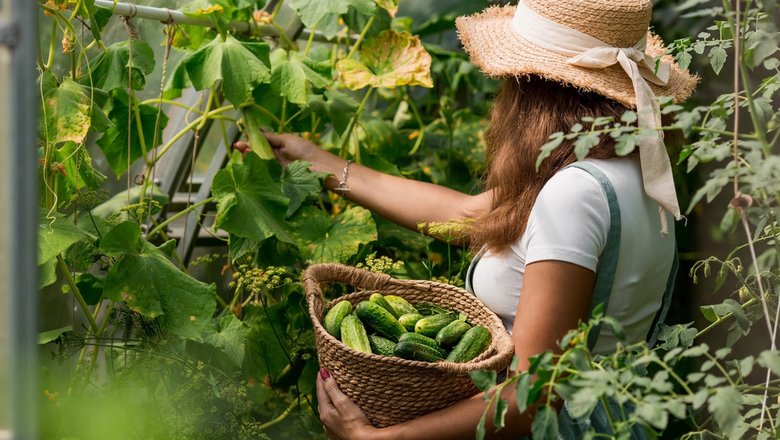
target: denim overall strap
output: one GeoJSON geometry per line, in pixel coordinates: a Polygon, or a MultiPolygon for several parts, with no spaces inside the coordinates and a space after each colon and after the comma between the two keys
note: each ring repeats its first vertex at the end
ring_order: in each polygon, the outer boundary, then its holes
{"type": "Polygon", "coordinates": [[[664,322],[670,308],[672,295],[679,266],[679,256],[675,246],[673,262],[667,282],[666,289],[664,293],[661,307],[657,313],[651,325],[646,339],[649,347],[653,347],[657,341],[658,334],[660,330],[660,324],[664,322]]]}
{"type": "MultiPolygon", "coordinates": [[[[598,305],[603,305],[603,314],[606,312],[613,286],[619,255],[621,235],[621,219],[619,203],[613,186],[605,174],[591,163],[580,161],[569,166],[584,170],[593,176],[599,183],[606,197],[608,203],[610,222],[605,248],[599,260],[589,316],[598,305]]],[[[589,349],[593,350],[601,330],[600,326],[596,326],[589,332],[588,343],[589,349]]]]}

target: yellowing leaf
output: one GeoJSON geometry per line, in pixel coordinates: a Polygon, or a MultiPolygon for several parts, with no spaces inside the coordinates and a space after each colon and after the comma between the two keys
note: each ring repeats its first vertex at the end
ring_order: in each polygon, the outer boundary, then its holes
{"type": "Polygon", "coordinates": [[[399,32],[392,30],[387,30],[372,38],[365,41],[360,50],[360,61],[351,59],[345,59],[338,62],[337,67],[342,81],[350,90],[357,90],[367,86],[391,88],[407,85],[417,85],[425,87],[433,87],[432,80],[430,75],[431,57],[423,47],[419,38],[407,32],[399,32]]]}
{"type": "Polygon", "coordinates": [[[388,11],[390,15],[394,17],[398,9],[399,0],[375,0],[377,5],[378,6],[388,11]]]}

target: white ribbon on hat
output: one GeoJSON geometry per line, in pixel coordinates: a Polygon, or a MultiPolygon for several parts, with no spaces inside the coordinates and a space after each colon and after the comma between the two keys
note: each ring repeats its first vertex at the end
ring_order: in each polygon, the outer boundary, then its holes
{"type": "Polygon", "coordinates": [[[571,65],[593,69],[601,69],[617,64],[621,66],[633,83],[637,105],[638,124],[641,129],[646,129],[648,134],[640,137],[639,146],[643,183],[646,194],[658,203],[662,234],[668,234],[668,223],[665,211],[670,211],[678,221],[681,217],[673,180],[671,166],[663,140],[663,132],[658,129],[662,126],[660,108],[654,94],[647,81],[660,85],[666,85],[670,77],[670,63],[662,61],[656,65],[656,60],[645,53],[646,45],[646,34],[635,46],[628,48],[616,48],[592,36],[559,24],[537,13],[520,0],[512,22],[513,29],[523,38],[540,47],[561,55],[571,57],[566,61],[571,65]]]}

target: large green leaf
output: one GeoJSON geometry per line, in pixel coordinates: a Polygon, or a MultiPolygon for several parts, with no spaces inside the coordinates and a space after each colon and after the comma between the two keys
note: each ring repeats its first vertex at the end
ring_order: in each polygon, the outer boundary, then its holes
{"type": "Polygon", "coordinates": [[[77,190],[86,187],[92,189],[96,189],[101,186],[107,177],[94,168],[91,157],[86,146],[70,142],[65,142],[53,151],[57,161],[64,166],[64,176],[67,180],[71,190],[77,190]]]}
{"type": "Polygon", "coordinates": [[[317,63],[305,57],[300,52],[288,52],[281,48],[273,51],[270,56],[272,68],[271,79],[271,87],[277,94],[287,98],[289,102],[303,106],[308,105],[308,96],[312,86],[320,89],[331,83],[329,63],[317,63]]]}
{"type": "Polygon", "coordinates": [[[360,48],[360,61],[353,59],[344,59],[338,62],[337,66],[341,79],[350,90],[357,90],[367,86],[391,88],[407,85],[417,85],[425,87],[432,87],[433,83],[430,75],[431,57],[423,46],[419,38],[407,32],[399,32],[392,30],[387,30],[368,40],[360,48]]]}
{"type": "Polygon", "coordinates": [[[258,43],[242,42],[229,35],[224,39],[220,36],[216,36],[213,40],[196,51],[190,54],[182,61],[193,86],[198,90],[209,89],[220,80],[225,98],[237,107],[250,97],[253,88],[259,84],[268,82],[272,76],[269,67],[269,47],[267,43],[258,43]]]}
{"type": "MultiPolygon", "coordinates": [[[[119,89],[112,94],[111,107],[108,114],[113,124],[97,142],[101,148],[114,174],[120,176],[125,173],[130,165],[142,156],[143,152],[140,141],[140,134],[134,109],[128,108],[130,98],[125,90],[119,89]],[[132,111],[132,123],[128,126],[128,110],[132,111]],[[128,129],[130,143],[128,149],[128,129]]],[[[160,114],[159,125],[157,124],[158,108],[149,105],[141,104],[135,101],[133,106],[137,105],[140,118],[140,123],[145,146],[149,152],[162,141],[162,133],[169,120],[164,112],[160,114]],[[155,137],[155,129],[157,125],[157,133],[155,137]]]]}
{"type": "Polygon", "coordinates": [[[322,186],[320,178],[325,176],[321,173],[315,173],[309,170],[310,163],[302,161],[294,161],[285,167],[281,180],[281,186],[283,194],[290,199],[287,214],[288,217],[295,213],[306,199],[318,195],[322,190],[322,186]]]}
{"type": "Polygon", "coordinates": [[[220,228],[238,237],[246,238],[256,241],[260,241],[275,235],[279,240],[292,243],[292,239],[288,234],[285,219],[288,207],[288,199],[283,194],[278,183],[271,176],[268,166],[279,166],[274,162],[261,160],[256,154],[249,152],[242,163],[232,163],[214,176],[212,191],[218,202],[218,210],[214,228],[220,228]]]}
{"type": "Polygon", "coordinates": [[[203,330],[208,326],[216,308],[216,287],[201,282],[179,270],[167,257],[163,251],[141,238],[141,232],[137,223],[125,222],[118,225],[101,240],[101,251],[117,259],[109,271],[104,282],[104,296],[114,301],[123,301],[133,310],[149,318],[160,318],[163,328],[172,334],[200,341],[203,330]]]}
{"type": "MultiPolygon", "coordinates": [[[[155,62],[154,51],[146,42],[139,40],[124,40],[111,45],[92,62],[91,85],[108,92],[118,88],[127,89],[130,84],[134,89],[141,90],[145,87],[146,77],[154,70],[155,62]]],[[[86,78],[81,80],[82,84],[88,84],[90,80],[86,78]]]]}
{"type": "Polygon", "coordinates": [[[220,319],[217,331],[204,337],[204,342],[223,351],[237,366],[241,366],[244,358],[246,338],[250,331],[248,327],[233,314],[228,314],[220,319]]]}
{"type": "Polygon", "coordinates": [[[293,217],[292,221],[295,226],[295,238],[298,246],[310,262],[335,262],[344,263],[359,250],[360,245],[369,243],[377,239],[377,232],[375,223],[369,210],[359,207],[352,207],[341,213],[333,220],[326,214],[315,208],[311,207],[302,209],[293,217]]]}
{"type": "Polygon", "coordinates": [[[105,129],[109,122],[98,104],[105,98],[105,94],[98,90],[82,86],[68,78],[63,79],[62,83],[58,83],[51,71],[46,71],[40,77],[43,106],[41,110],[40,129],[41,136],[49,143],[72,142],[83,145],[90,127],[94,127],[98,131],[105,129]]]}
{"type": "Polygon", "coordinates": [[[334,37],[340,28],[338,20],[341,15],[347,13],[350,6],[355,8],[359,12],[365,14],[372,14],[375,9],[375,4],[373,0],[293,0],[289,3],[299,14],[303,23],[310,28],[316,27],[318,31],[322,32],[325,37],[329,39],[334,37]]]}
{"type": "Polygon", "coordinates": [[[38,265],[44,264],[58,255],[66,251],[69,247],[85,238],[93,238],[93,237],[73,224],[73,222],[61,214],[53,213],[49,215],[43,210],[40,214],[39,225],[38,244],[39,248],[38,257],[38,265]]]}
{"type": "Polygon", "coordinates": [[[246,339],[246,349],[242,369],[248,376],[258,382],[262,382],[266,377],[271,380],[277,377],[290,362],[288,358],[289,348],[286,313],[287,303],[279,303],[268,307],[249,305],[244,308],[245,321],[251,330],[246,339]]]}
{"type": "Polygon", "coordinates": [[[329,89],[322,95],[309,95],[309,108],[308,110],[319,117],[327,116],[335,129],[340,134],[346,130],[351,118],[358,106],[358,102],[351,96],[333,89],[329,89]]]}

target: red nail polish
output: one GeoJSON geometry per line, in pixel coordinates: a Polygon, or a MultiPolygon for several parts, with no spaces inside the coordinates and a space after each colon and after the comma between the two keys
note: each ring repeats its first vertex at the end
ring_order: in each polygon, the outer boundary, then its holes
{"type": "Polygon", "coordinates": [[[323,368],[319,369],[320,375],[323,380],[328,380],[326,379],[330,378],[330,374],[327,369],[323,368]]]}

